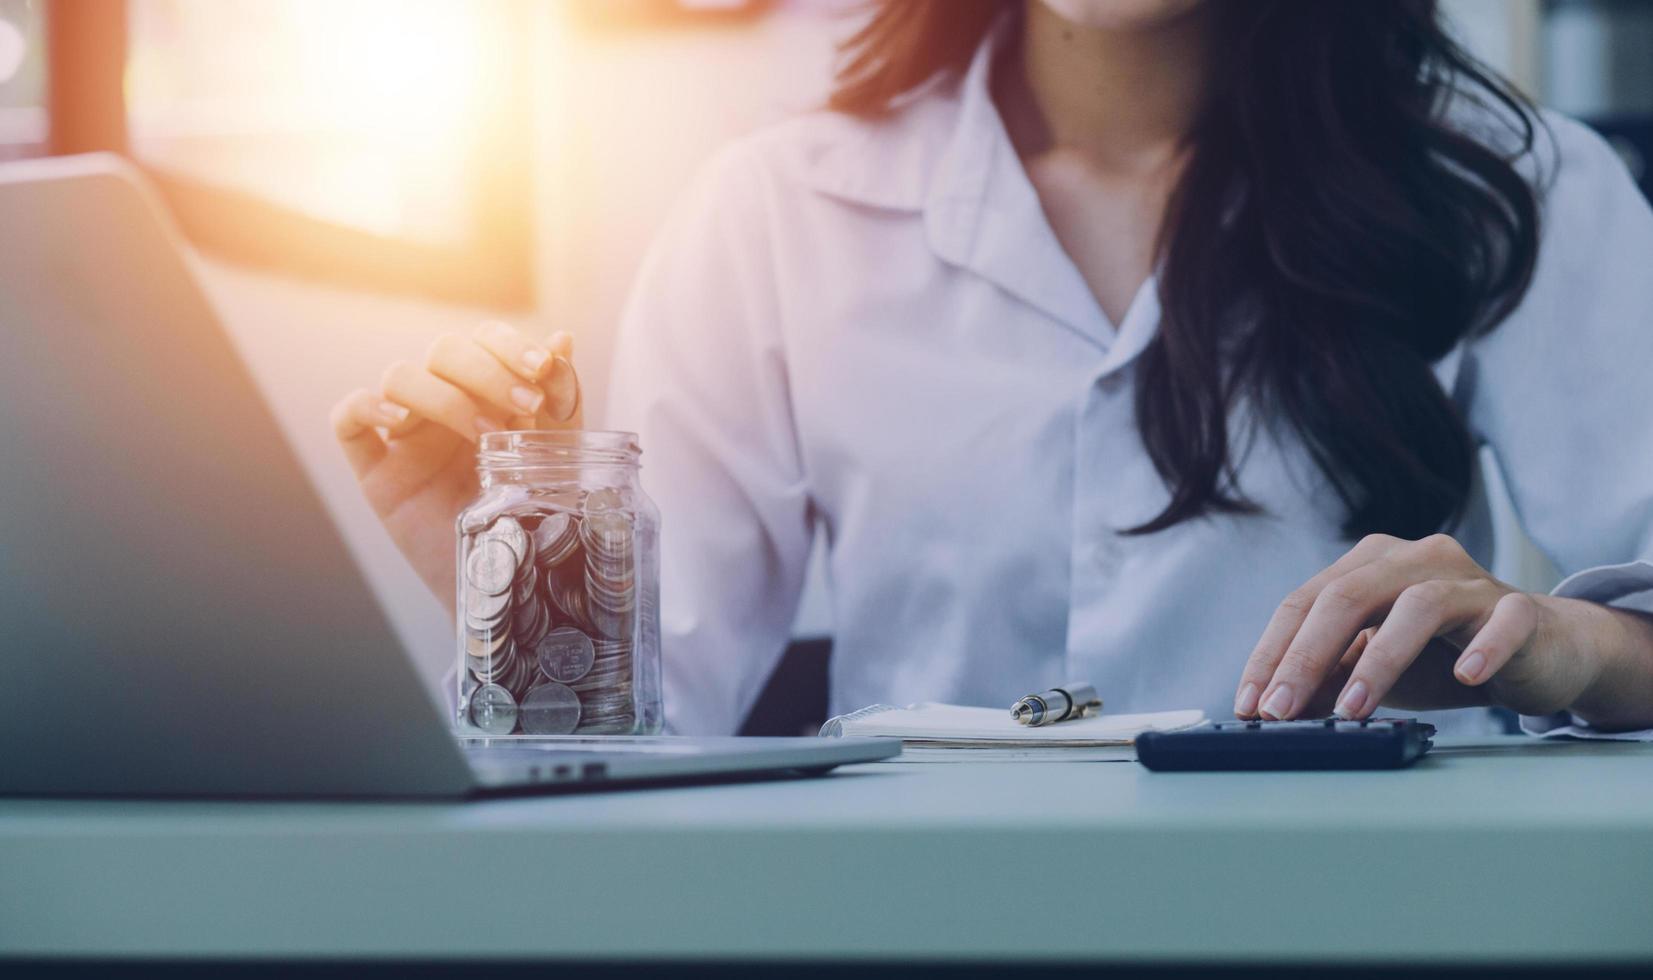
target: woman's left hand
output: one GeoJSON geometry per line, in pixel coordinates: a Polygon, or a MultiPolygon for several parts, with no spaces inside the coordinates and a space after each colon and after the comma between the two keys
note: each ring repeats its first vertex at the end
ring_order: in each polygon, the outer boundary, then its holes
{"type": "Polygon", "coordinates": [[[1522,592],[1490,576],[1450,536],[1439,534],[1416,541],[1371,535],[1287,597],[1274,614],[1244,668],[1236,697],[1236,716],[1272,719],[1325,716],[1330,708],[1344,718],[1368,718],[1381,703],[1414,710],[1498,704],[1529,715],[1568,709],[1596,680],[1601,671],[1598,652],[1623,638],[1613,611],[1597,604],[1522,592]]]}

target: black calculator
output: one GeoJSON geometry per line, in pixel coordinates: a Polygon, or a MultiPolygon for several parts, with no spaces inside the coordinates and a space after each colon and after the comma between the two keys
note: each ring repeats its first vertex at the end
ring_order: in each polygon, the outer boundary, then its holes
{"type": "Polygon", "coordinates": [[[1414,763],[1431,749],[1435,726],[1412,719],[1370,719],[1351,722],[1334,718],[1321,720],[1218,722],[1206,727],[1179,732],[1145,732],[1134,742],[1139,762],[1154,771],[1362,770],[1403,768],[1414,763]]]}

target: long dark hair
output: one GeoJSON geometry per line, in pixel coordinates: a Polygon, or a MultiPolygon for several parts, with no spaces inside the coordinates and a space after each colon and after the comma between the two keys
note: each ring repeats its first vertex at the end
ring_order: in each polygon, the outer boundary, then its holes
{"type": "MultiPolygon", "coordinates": [[[[1435,1],[1207,0],[1215,34],[1209,98],[1189,137],[1190,154],[1158,236],[1162,326],[1137,365],[1136,415],[1142,441],[1169,491],[1171,501],[1158,516],[1131,531],[1149,533],[1207,513],[1256,511],[1236,486],[1229,414],[1243,395],[1291,425],[1348,510],[1342,530],[1351,537],[1381,531],[1413,539],[1450,525],[1460,514],[1470,491],[1474,445],[1467,426],[1430,368],[1463,338],[1492,329],[1516,307],[1531,281],[1538,245],[1538,208],[1534,189],[1513,164],[1534,145],[1536,115],[1515,90],[1455,44],[1439,24],[1435,1]],[[1478,130],[1445,118],[1455,99],[1483,106],[1478,130]]],[[[830,107],[853,114],[878,116],[939,75],[962,68],[1009,0],[882,0],[868,23],[847,44],[830,107]]]]}

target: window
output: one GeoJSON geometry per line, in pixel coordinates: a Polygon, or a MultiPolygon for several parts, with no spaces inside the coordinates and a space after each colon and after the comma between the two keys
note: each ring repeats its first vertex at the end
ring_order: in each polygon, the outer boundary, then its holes
{"type": "Polygon", "coordinates": [[[53,0],[47,7],[51,151],[109,150],[126,153],[150,174],[188,236],[205,249],[234,261],[354,285],[503,308],[531,304],[528,45],[529,8],[523,0],[53,0]]]}
{"type": "Polygon", "coordinates": [[[0,161],[44,154],[47,144],[47,130],[44,18],[40,0],[0,0],[0,161]]]}

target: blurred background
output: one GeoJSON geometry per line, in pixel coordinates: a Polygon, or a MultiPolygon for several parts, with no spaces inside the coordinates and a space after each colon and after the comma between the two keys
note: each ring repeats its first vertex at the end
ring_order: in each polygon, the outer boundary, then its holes
{"type": "MultiPolygon", "coordinates": [[[[655,229],[705,157],[730,138],[821,102],[838,41],[856,25],[859,6],[845,0],[0,0],[0,160],[102,150],[127,153],[149,172],[194,247],[208,291],[426,675],[435,680],[450,661],[450,627],[439,607],[401,562],[357,494],[325,424],[331,402],[353,387],[373,384],[391,359],[419,357],[434,335],[498,316],[539,331],[572,330],[593,424],[600,427],[613,327],[631,276],[655,229]]],[[[1470,47],[1540,101],[1585,119],[1609,136],[1647,190],[1653,156],[1653,3],[1646,0],[1448,0],[1445,9],[1470,47]]],[[[824,677],[825,647],[814,642],[789,658],[767,704],[796,707],[824,677]]],[[[1495,572],[1533,588],[1552,574],[1511,530],[1495,572]]],[[[815,575],[796,628],[806,638],[830,633],[823,576],[815,575]]],[[[26,229],[0,229],[6,249],[26,241],[26,229]]],[[[756,728],[785,730],[795,722],[778,714],[756,728]]]]}

